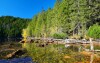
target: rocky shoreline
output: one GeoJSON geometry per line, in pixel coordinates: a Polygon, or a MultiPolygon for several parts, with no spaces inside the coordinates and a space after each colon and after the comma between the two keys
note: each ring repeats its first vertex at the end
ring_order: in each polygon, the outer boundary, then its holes
{"type": "Polygon", "coordinates": [[[14,43],[10,42],[12,43],[8,43],[2,44],[0,46],[0,59],[7,59],[18,58],[25,55],[26,51],[27,53],[26,49],[22,48],[22,45],[21,44],[17,42],[12,42],[14,43]]]}

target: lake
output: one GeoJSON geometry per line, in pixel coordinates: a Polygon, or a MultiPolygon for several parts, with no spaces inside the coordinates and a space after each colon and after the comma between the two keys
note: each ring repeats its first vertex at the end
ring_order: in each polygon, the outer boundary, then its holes
{"type": "MultiPolygon", "coordinates": [[[[56,44],[50,43],[52,44],[45,44],[44,42],[34,43],[36,42],[30,43],[22,43],[24,44],[19,43],[19,41],[17,42],[13,41],[15,42],[11,41],[11,42],[7,42],[3,43],[0,44],[0,51],[3,51],[1,52],[0,53],[0,59],[8,59],[21,58],[28,57],[32,58],[33,61],[39,63],[83,63],[81,62],[86,63],[100,63],[100,52],[89,52],[85,50],[87,50],[91,47],[88,45],[71,44],[66,44],[69,46],[67,47],[66,48],[64,44],[56,44]],[[17,50],[22,50],[20,51],[21,53],[22,54],[17,54],[12,57],[8,58],[10,57],[7,57],[7,55],[10,56],[8,55],[12,53],[17,50]]],[[[93,44],[96,46],[93,48],[97,49],[100,49],[100,46],[96,44],[93,44]]]]}

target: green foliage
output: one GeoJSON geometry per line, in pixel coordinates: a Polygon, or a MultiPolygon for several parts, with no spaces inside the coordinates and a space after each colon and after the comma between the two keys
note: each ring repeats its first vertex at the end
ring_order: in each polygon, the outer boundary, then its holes
{"type": "Polygon", "coordinates": [[[59,39],[63,39],[67,37],[68,36],[64,33],[55,33],[53,36],[53,38],[59,39]]]}
{"type": "Polygon", "coordinates": [[[88,36],[96,39],[97,37],[99,40],[100,36],[100,25],[95,24],[89,28],[88,32],[88,36]]]}
{"type": "Polygon", "coordinates": [[[12,38],[17,37],[21,37],[21,33],[23,28],[27,28],[25,27],[27,26],[29,21],[31,20],[29,19],[25,19],[17,17],[9,16],[3,16],[1,17],[0,18],[0,38],[9,38],[7,37],[12,38]]]}
{"type": "Polygon", "coordinates": [[[39,13],[35,16],[33,18],[29,25],[27,27],[28,30],[26,31],[29,32],[29,36],[38,37],[50,37],[54,35],[54,33],[61,33],[68,34],[69,36],[73,35],[77,34],[76,35],[84,37],[84,35],[85,35],[88,28],[92,25],[96,23],[99,23],[100,25],[100,15],[99,8],[100,6],[99,1],[95,0],[96,1],[80,0],[69,0],[71,1],[67,0],[57,0],[55,4],[53,9],[50,9],[50,8],[46,11],[43,10],[43,11],[39,13]]]}

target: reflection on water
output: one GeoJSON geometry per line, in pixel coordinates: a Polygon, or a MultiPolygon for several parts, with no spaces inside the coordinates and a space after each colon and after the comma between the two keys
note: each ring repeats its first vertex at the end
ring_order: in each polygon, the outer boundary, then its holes
{"type": "MultiPolygon", "coordinates": [[[[38,61],[38,63],[47,63],[45,62],[50,63],[48,62],[55,63],[62,63],[60,62],[65,63],[71,63],[75,62],[76,63],[80,62],[81,63],[81,62],[86,63],[100,63],[100,58],[99,60],[100,56],[100,53],[98,56],[97,54],[99,53],[95,53],[89,52],[90,46],[88,45],[72,44],[65,44],[67,45],[61,44],[52,44],[38,43],[26,43],[22,44],[22,47],[27,49],[28,52],[26,53],[34,59],[32,60],[38,61]]],[[[7,49],[9,45],[11,49],[11,47],[11,45],[13,45],[12,48],[15,48],[16,50],[16,46],[19,48],[22,48],[18,46],[20,45],[17,45],[18,44],[17,43],[13,44],[8,45],[6,43],[6,47],[7,49]]],[[[97,46],[93,47],[99,49],[100,49],[100,45],[99,47],[97,46]]],[[[4,50],[4,45],[3,48],[4,50]]],[[[12,42],[11,40],[10,42],[12,42]]]]}
{"type": "Polygon", "coordinates": [[[6,41],[1,43],[0,44],[0,59],[7,59],[12,58],[21,57],[21,55],[24,55],[24,51],[25,52],[23,48],[22,47],[22,46],[19,42],[11,41],[10,42],[6,41]]]}
{"type": "Polygon", "coordinates": [[[94,53],[92,53],[90,57],[90,63],[93,63],[94,57],[94,53]]]}
{"type": "MultiPolygon", "coordinates": [[[[90,45],[82,45],[78,44],[79,45],[72,44],[74,45],[70,44],[72,45],[69,44],[66,44],[65,47],[67,48],[71,46],[78,46],[78,52],[80,52],[84,51],[89,52],[90,53],[89,51],[91,50],[86,48],[88,47],[89,46],[90,48],[90,45]],[[86,47],[86,46],[87,46],[87,47],[86,47]]],[[[94,63],[93,60],[94,62],[94,58],[96,54],[94,54],[95,52],[90,52],[92,53],[90,55],[90,63],[94,63]]],[[[94,45],[95,48],[98,46],[94,45]]],[[[97,54],[98,53],[100,52],[96,52],[97,54]]],[[[99,46],[98,49],[100,49],[99,46]]],[[[100,56],[98,56],[99,58],[100,58],[100,56]]],[[[99,61],[99,63],[100,63],[100,62],[99,61]]],[[[100,59],[99,59],[99,60],[100,60],[100,59]]]]}
{"type": "MultiPolygon", "coordinates": [[[[71,44],[62,45],[58,44],[54,44],[44,45],[43,47],[38,45],[41,45],[38,43],[24,43],[23,46],[25,48],[29,51],[30,52],[28,52],[31,57],[33,57],[34,60],[39,61],[41,61],[38,63],[42,63],[50,61],[49,57],[50,58],[52,58],[52,62],[55,63],[55,60],[60,61],[67,63],[71,63],[76,62],[76,63],[80,62],[89,63],[94,63],[94,59],[95,60],[97,59],[93,57],[96,57],[96,54],[91,52],[88,51],[90,50],[86,51],[85,51],[88,45],[83,45],[75,44],[71,45],[71,44]],[[65,58],[69,58],[70,59],[65,59],[65,58]]],[[[100,63],[100,60],[97,61],[100,63]]],[[[95,63],[97,63],[96,61],[95,63]]]]}
{"type": "Polygon", "coordinates": [[[3,42],[1,43],[8,42],[17,42],[21,41],[22,38],[0,38],[0,43],[3,42]]]}
{"type": "Polygon", "coordinates": [[[80,52],[86,49],[84,46],[85,45],[75,44],[65,44],[65,48],[67,48],[71,46],[77,46],[78,48],[78,52],[80,52]]]}

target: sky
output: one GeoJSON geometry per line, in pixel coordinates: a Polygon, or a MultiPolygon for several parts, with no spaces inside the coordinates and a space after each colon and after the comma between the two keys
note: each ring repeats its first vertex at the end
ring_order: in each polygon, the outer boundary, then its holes
{"type": "Polygon", "coordinates": [[[56,0],[0,0],[0,16],[11,16],[25,18],[31,18],[35,15],[43,10],[43,9],[46,10],[49,8],[53,8],[56,0]]]}

